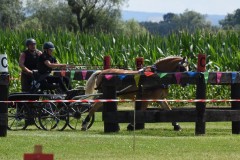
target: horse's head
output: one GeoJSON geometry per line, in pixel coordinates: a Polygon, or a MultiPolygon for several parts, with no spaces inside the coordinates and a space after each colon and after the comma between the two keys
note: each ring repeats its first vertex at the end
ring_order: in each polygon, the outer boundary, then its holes
{"type": "Polygon", "coordinates": [[[188,62],[186,57],[181,58],[183,59],[178,63],[176,70],[176,72],[182,72],[189,71],[189,67],[188,62]]]}
{"type": "Polygon", "coordinates": [[[189,71],[189,67],[188,62],[186,57],[169,57],[162,59],[158,60],[155,64],[151,66],[147,66],[143,68],[140,70],[139,71],[156,72],[182,72],[189,71]]]}
{"type": "Polygon", "coordinates": [[[155,72],[184,72],[189,70],[188,62],[186,57],[181,57],[173,56],[169,56],[171,57],[167,57],[163,59],[158,60],[152,67],[151,65],[151,70],[155,70],[155,72]]]}

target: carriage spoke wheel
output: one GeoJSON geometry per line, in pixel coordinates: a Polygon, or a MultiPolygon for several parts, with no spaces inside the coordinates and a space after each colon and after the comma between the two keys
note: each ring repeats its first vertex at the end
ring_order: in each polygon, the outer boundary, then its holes
{"type": "Polygon", "coordinates": [[[34,120],[35,122],[35,126],[39,129],[41,130],[42,128],[40,124],[39,120],[38,116],[39,118],[38,114],[39,116],[39,112],[40,111],[36,110],[34,120]]]}
{"type": "MultiPolygon", "coordinates": [[[[71,129],[76,130],[81,130],[82,126],[82,123],[84,119],[85,119],[88,114],[90,109],[91,109],[91,105],[90,104],[75,102],[69,105],[69,121],[68,125],[71,129]]],[[[94,114],[91,118],[87,127],[88,130],[92,125],[94,122],[95,116],[94,114]]]]}
{"type": "Polygon", "coordinates": [[[27,128],[27,125],[26,120],[28,107],[27,104],[23,103],[16,103],[12,104],[9,104],[8,109],[8,129],[11,130],[23,130],[27,128]]]}
{"type": "Polygon", "coordinates": [[[45,105],[42,103],[35,103],[34,106],[33,110],[34,118],[35,125],[38,129],[42,129],[41,124],[40,126],[39,115],[41,112],[42,105],[45,105]]]}
{"type": "Polygon", "coordinates": [[[61,131],[65,129],[68,123],[69,118],[68,109],[67,105],[64,103],[44,103],[42,106],[41,110],[39,113],[38,117],[39,123],[42,128],[42,129],[47,130],[57,130],[61,131]]]}

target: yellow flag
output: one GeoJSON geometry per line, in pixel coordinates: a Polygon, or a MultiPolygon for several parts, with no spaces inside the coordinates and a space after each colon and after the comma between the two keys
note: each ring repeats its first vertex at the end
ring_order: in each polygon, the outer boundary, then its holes
{"type": "Polygon", "coordinates": [[[134,77],[137,88],[138,87],[140,76],[140,74],[136,74],[134,77]]]}

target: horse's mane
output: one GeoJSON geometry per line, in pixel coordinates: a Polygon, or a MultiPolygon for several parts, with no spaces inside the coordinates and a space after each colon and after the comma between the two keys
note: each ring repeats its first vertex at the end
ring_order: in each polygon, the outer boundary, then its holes
{"type": "Polygon", "coordinates": [[[178,64],[183,58],[179,56],[170,56],[163,58],[156,61],[154,64],[159,72],[171,72],[175,71],[178,64]]]}
{"type": "Polygon", "coordinates": [[[182,59],[182,57],[178,56],[170,56],[160,59],[158,59],[155,63],[155,64],[165,61],[173,59],[182,59]]]}

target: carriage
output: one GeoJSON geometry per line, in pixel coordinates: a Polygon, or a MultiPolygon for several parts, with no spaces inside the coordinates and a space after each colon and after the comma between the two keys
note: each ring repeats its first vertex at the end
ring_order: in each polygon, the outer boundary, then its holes
{"type": "MultiPolygon", "coordinates": [[[[27,92],[13,93],[9,94],[8,100],[13,102],[8,104],[8,130],[21,130],[25,129],[29,126],[35,125],[38,129],[51,130],[57,130],[62,131],[68,126],[72,129],[78,129],[79,123],[81,123],[84,116],[88,112],[91,105],[86,103],[82,103],[74,102],[76,103],[53,102],[41,102],[44,100],[60,100],[77,99],[75,98],[81,99],[85,98],[84,93],[85,95],[84,87],[79,87],[75,89],[70,90],[65,93],[61,90],[58,84],[53,83],[49,83],[44,79],[42,80],[37,78],[35,75],[33,80],[31,92],[27,92]]],[[[94,120],[94,115],[89,126],[90,128],[94,120]]],[[[62,72],[59,70],[54,70],[55,74],[62,72]]]]}

